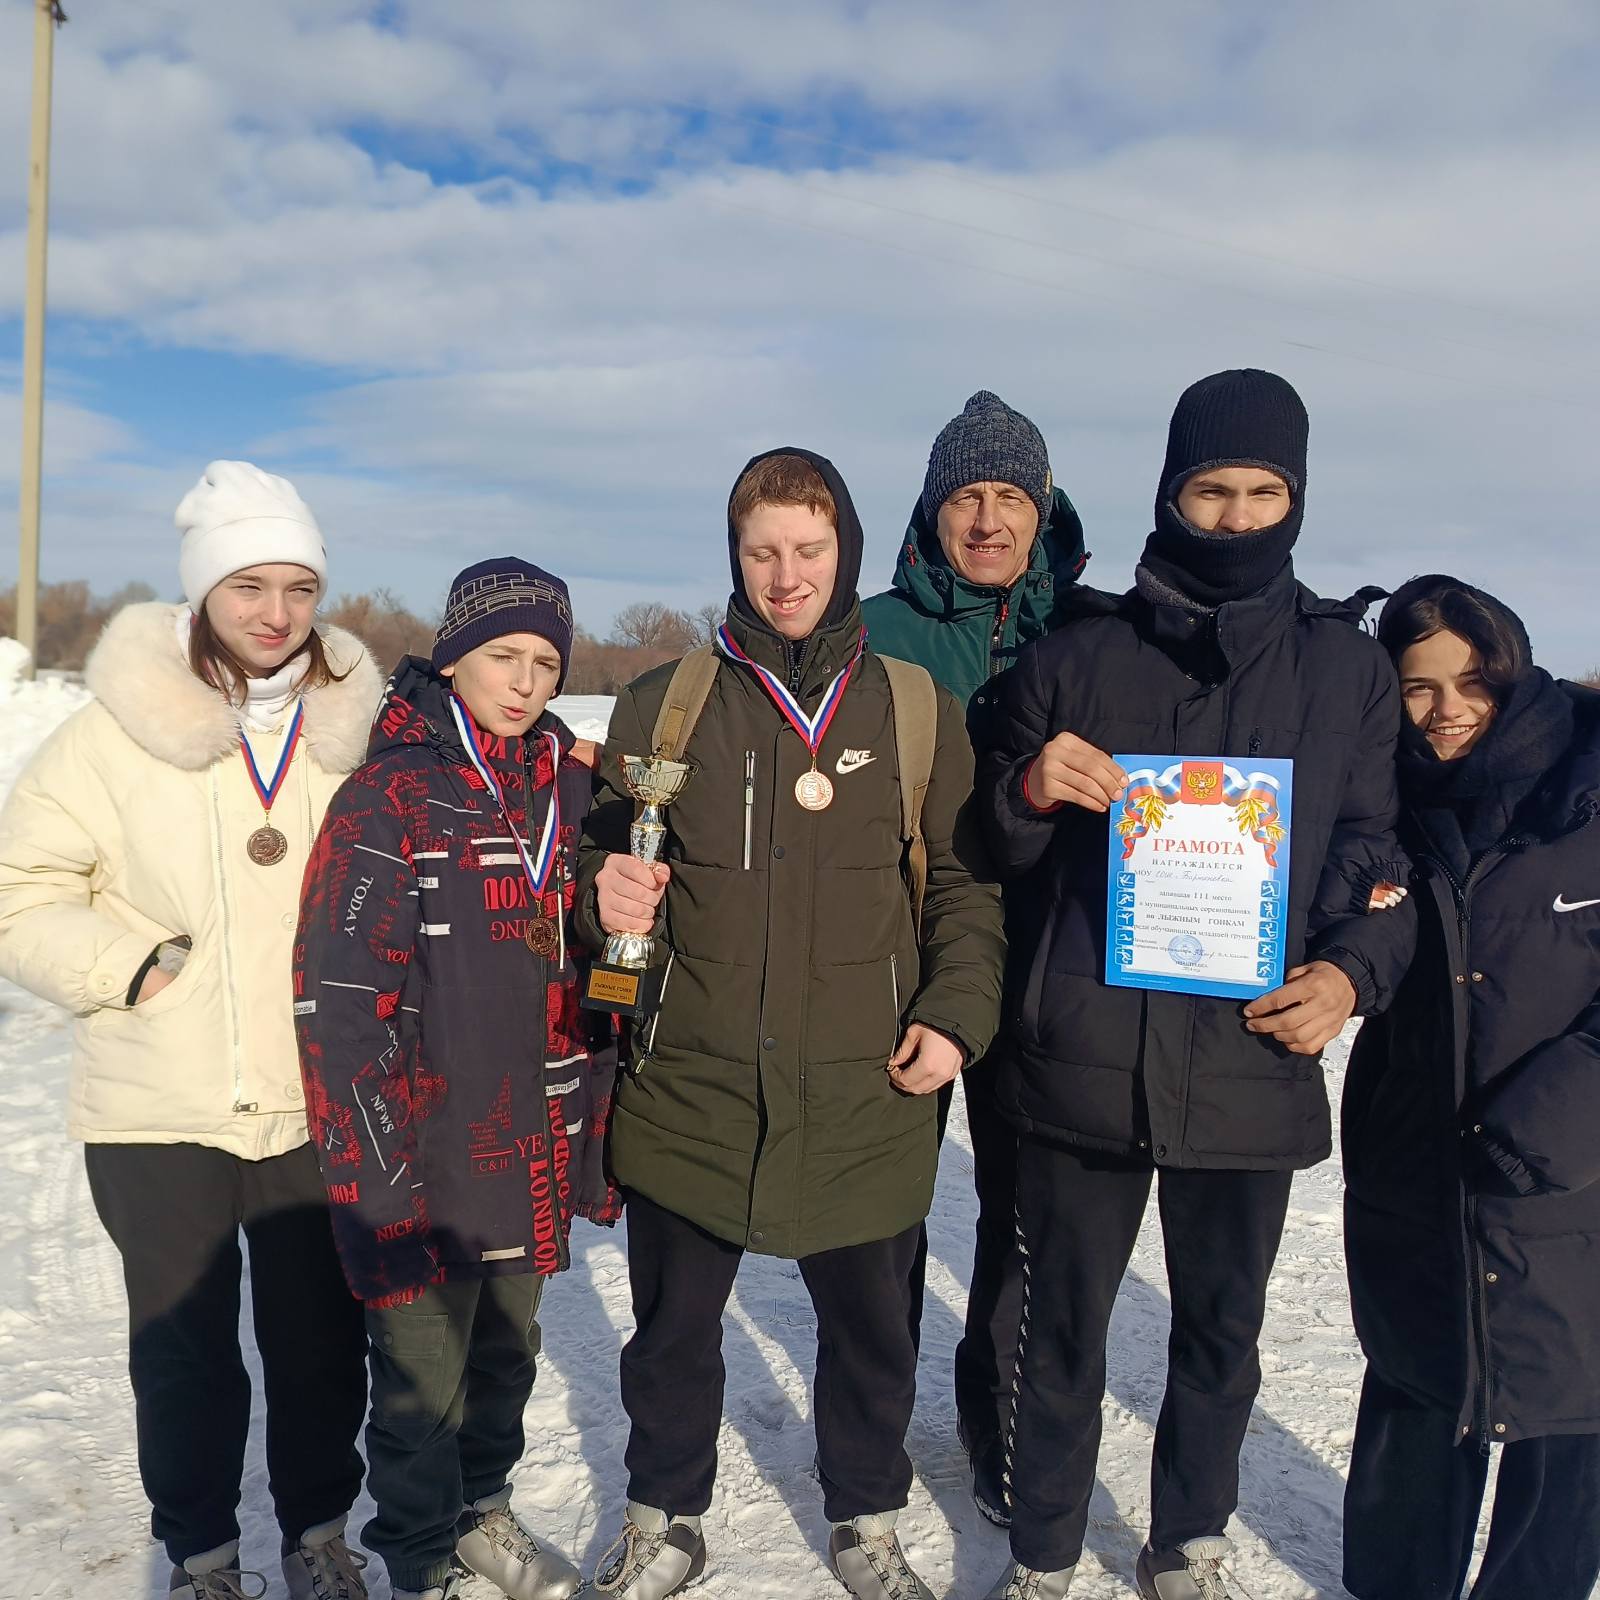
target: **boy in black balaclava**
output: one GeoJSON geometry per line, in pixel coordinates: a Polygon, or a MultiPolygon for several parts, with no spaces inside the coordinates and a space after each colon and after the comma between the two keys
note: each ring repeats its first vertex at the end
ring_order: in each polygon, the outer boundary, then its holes
{"type": "Polygon", "coordinates": [[[1238,1498],[1238,1456],[1260,1379],[1256,1345],[1294,1172],[1330,1154],[1329,1110],[1316,1058],[1352,1015],[1383,1003],[1394,953],[1365,914],[1371,888],[1394,871],[1396,683],[1383,651],[1354,625],[1355,609],[1321,601],[1296,582],[1290,554],[1301,529],[1306,473],[1307,414],[1292,386],[1269,372],[1223,371],[1190,387],[1174,411],[1151,532],[1130,593],[1026,648],[1005,684],[1005,714],[981,763],[977,790],[1001,875],[1024,902],[1010,949],[1000,1102],[1021,1129],[1017,1195],[1020,1242],[1029,1263],[1028,1310],[1008,1455],[1014,1565],[991,1594],[1061,1600],[1081,1551],[1098,1448],[1108,1320],[1157,1174],[1173,1307],[1169,1386],[1156,1431],[1150,1539],[1138,1562],[1139,1592],[1150,1600],[1223,1597],[1224,1530],[1238,1498]],[[1108,809],[1122,799],[1128,777],[1108,751],[1295,763],[1285,985],[1249,1003],[1104,983],[1108,809]]]}

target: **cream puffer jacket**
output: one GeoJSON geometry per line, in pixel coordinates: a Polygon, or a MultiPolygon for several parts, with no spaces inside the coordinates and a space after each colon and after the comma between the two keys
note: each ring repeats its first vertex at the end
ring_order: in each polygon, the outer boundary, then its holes
{"type": "MultiPolygon", "coordinates": [[[[252,1160],[286,1153],[308,1139],[293,1019],[291,959],[303,870],[327,804],[347,773],[362,761],[383,681],[359,640],[337,629],[320,629],[330,662],[345,680],[306,693],[302,740],[271,816],[290,844],[286,860],[267,868],[252,864],[245,843],[264,819],[239,746],[237,711],[191,672],[177,640],[178,606],[144,604],[128,607],[110,621],[85,670],[94,698],[41,746],[0,812],[0,974],[76,1015],[69,1125],[74,1135],[90,1142],[200,1143],[252,1160]],[[192,938],[193,948],[176,981],[136,1008],[126,1004],[130,983],[156,944],[181,934],[192,938]]],[[[263,773],[271,773],[283,736],[251,737],[263,773]]]]}

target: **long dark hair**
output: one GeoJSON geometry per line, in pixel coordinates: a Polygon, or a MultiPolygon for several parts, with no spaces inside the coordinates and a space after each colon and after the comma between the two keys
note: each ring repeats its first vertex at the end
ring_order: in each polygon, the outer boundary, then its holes
{"type": "MultiPolygon", "coordinates": [[[[188,661],[195,675],[224,693],[231,703],[243,706],[252,670],[222,642],[203,607],[193,618],[189,642],[188,661]]],[[[308,657],[308,670],[300,686],[304,690],[315,690],[345,679],[350,674],[335,672],[321,637],[314,626],[304,643],[279,666],[303,656],[308,657]]]]}
{"type": "Polygon", "coordinates": [[[1377,637],[1396,664],[1409,647],[1444,630],[1465,638],[1477,654],[1483,679],[1498,700],[1533,668],[1532,653],[1526,629],[1517,614],[1497,598],[1448,575],[1432,574],[1410,580],[1399,588],[1385,604],[1377,625],[1377,637]]]}

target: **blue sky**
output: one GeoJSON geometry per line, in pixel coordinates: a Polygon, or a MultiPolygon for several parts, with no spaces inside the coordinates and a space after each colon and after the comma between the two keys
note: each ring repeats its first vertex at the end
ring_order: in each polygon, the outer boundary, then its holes
{"type": "MultiPolygon", "coordinates": [[[[1263,364],[1292,378],[1314,423],[1301,575],[1329,593],[1445,567],[1500,591],[1527,614],[1541,655],[1563,672],[1600,662],[1587,614],[1592,438],[1599,415],[1600,106],[1600,19],[1586,0],[1393,5],[1171,1],[1153,28],[1149,8],[897,0],[580,5],[277,0],[270,7],[80,0],[58,40],[45,576],[175,586],[174,504],[213,456],[240,455],[295,478],[328,530],[335,590],[387,585],[429,610],[459,564],[509,548],[564,573],[591,628],[636,597],[696,606],[727,588],[720,508],[746,456],[786,440],[829,452],[856,492],[869,533],[867,586],[885,583],[933,434],[975,388],[990,387],[1037,420],[1088,529],[1096,583],[1126,584],[1147,527],[1167,414],[1188,381],[1225,365],[1263,364]]],[[[0,438],[16,439],[30,0],[0,0],[0,221],[0,438]]],[[[16,448],[0,450],[0,511],[12,525],[16,448]]]]}

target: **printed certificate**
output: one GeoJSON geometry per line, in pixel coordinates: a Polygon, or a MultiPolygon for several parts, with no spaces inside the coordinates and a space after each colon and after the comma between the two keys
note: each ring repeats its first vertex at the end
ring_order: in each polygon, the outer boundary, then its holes
{"type": "Polygon", "coordinates": [[[1130,779],[1124,799],[1111,809],[1109,828],[1106,982],[1112,985],[1249,999],[1282,985],[1284,972],[1284,923],[1289,887],[1293,762],[1259,757],[1242,762],[1203,757],[1114,754],[1130,779]]]}

